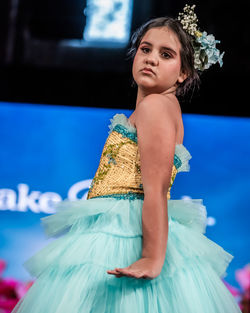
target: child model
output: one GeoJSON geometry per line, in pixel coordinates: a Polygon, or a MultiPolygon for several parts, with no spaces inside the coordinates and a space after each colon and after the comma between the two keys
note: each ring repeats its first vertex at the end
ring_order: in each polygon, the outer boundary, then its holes
{"type": "Polygon", "coordinates": [[[46,233],[48,237],[58,237],[24,263],[27,270],[37,279],[23,299],[21,299],[12,312],[17,313],[200,313],[234,313],[241,312],[233,297],[220,279],[226,275],[226,270],[233,256],[204,235],[206,227],[206,209],[201,199],[181,200],[170,199],[170,190],[177,173],[189,170],[190,153],[183,144],[184,132],[180,107],[176,95],[185,93],[199,78],[198,73],[218,61],[222,66],[222,56],[215,47],[215,41],[204,32],[200,33],[197,29],[194,7],[186,6],[178,20],[166,17],[157,18],[146,23],[133,35],[130,53],[133,57],[133,76],[138,88],[136,107],[132,115],[128,118],[123,114],[115,114],[111,120],[110,130],[103,149],[99,165],[89,190],[87,200],[69,201],[65,200],[57,204],[56,213],[41,219],[46,233]]]}

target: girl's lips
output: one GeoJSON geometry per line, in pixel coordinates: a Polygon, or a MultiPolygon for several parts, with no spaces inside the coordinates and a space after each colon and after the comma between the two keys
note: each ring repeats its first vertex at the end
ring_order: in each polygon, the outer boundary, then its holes
{"type": "Polygon", "coordinates": [[[142,72],[154,74],[154,73],[151,69],[147,68],[143,68],[145,69],[142,69],[142,72]]]}

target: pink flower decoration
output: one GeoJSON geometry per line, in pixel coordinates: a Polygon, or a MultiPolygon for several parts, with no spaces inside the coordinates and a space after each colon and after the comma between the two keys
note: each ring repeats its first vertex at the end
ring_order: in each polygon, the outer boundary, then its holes
{"type": "Polygon", "coordinates": [[[4,271],[6,267],[6,262],[2,259],[0,259],[0,276],[2,276],[2,274],[4,271]]]}
{"type": "Polygon", "coordinates": [[[17,294],[19,299],[23,297],[27,292],[32,285],[33,285],[34,281],[30,281],[26,282],[19,282],[19,284],[17,285],[15,290],[17,294]]]}
{"type": "Polygon", "coordinates": [[[236,270],[235,275],[236,279],[244,292],[250,288],[250,264],[248,264],[244,266],[244,268],[236,270]]]}
{"type": "Polygon", "coordinates": [[[1,278],[2,275],[6,267],[6,262],[2,259],[0,259],[0,313],[11,313],[13,309],[18,302],[27,292],[34,282],[34,281],[25,282],[25,283],[19,281],[12,278],[1,278]]]}

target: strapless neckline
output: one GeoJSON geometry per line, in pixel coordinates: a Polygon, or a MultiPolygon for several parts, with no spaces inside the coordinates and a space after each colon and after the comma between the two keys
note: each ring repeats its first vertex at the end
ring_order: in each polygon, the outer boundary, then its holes
{"type": "MultiPolygon", "coordinates": [[[[127,116],[123,113],[115,113],[110,120],[111,124],[110,122],[109,129],[110,127],[109,134],[110,134],[116,126],[120,126],[119,125],[125,128],[127,133],[133,138],[133,141],[136,137],[136,143],[137,141],[137,130],[135,126],[131,123],[127,116]]],[[[182,162],[182,164],[178,171],[189,171],[190,166],[189,165],[189,161],[192,157],[190,153],[187,149],[183,144],[178,144],[178,142],[175,146],[175,154],[182,162]]]]}

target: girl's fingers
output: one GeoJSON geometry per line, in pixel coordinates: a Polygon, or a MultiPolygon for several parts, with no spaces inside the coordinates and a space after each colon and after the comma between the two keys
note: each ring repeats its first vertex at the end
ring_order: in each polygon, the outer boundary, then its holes
{"type": "Polygon", "coordinates": [[[107,270],[107,273],[110,274],[115,274],[113,275],[119,274],[117,275],[121,274],[117,271],[115,270],[107,270]]]}
{"type": "Polygon", "coordinates": [[[114,270],[107,270],[107,273],[110,274],[114,275],[118,278],[122,277],[123,276],[132,277],[137,278],[148,279],[148,276],[144,274],[141,273],[143,272],[131,272],[130,270],[126,269],[115,268],[114,270]]]}
{"type": "MultiPolygon", "coordinates": [[[[140,278],[141,274],[140,274],[136,272],[131,271],[127,269],[119,269],[119,272],[120,272],[126,276],[130,277],[139,278],[140,278]]],[[[117,270],[118,272],[118,269],[116,269],[117,270]]]]}
{"type": "Polygon", "coordinates": [[[107,270],[107,273],[110,274],[114,275],[118,278],[119,278],[123,276],[125,276],[125,274],[117,271],[115,270],[107,270]]]}
{"type": "Polygon", "coordinates": [[[115,268],[114,270],[108,270],[107,273],[109,274],[113,274],[117,276],[118,277],[124,276],[128,276],[133,277],[132,273],[131,273],[127,270],[115,268]]]}

